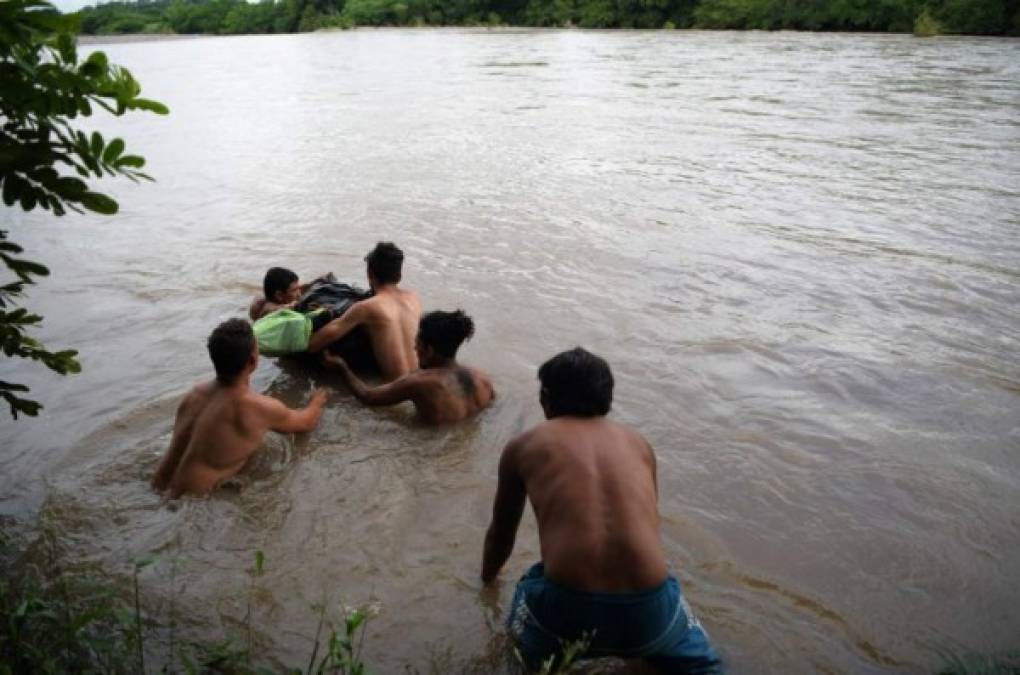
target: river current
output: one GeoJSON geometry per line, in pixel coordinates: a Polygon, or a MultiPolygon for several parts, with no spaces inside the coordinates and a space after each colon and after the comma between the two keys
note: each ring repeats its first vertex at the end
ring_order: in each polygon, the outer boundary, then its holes
{"type": "Polygon", "coordinates": [[[0,519],[26,537],[47,528],[72,564],[101,569],[127,585],[132,561],[157,552],[161,561],[140,574],[145,611],[165,618],[173,601],[181,638],[242,635],[254,551],[266,554],[253,602],[256,650],[279,665],[306,665],[319,619],[315,605],[379,603],[363,644],[372,672],[492,672],[501,659],[500,622],[516,579],[539,555],[534,518],[528,511],[498,592],[484,592],[477,577],[501,449],[512,436],[540,419],[535,368],[553,353],[580,344],[608,358],[617,378],[614,417],[639,429],[658,452],[663,544],[691,602],[734,673],[921,673],[938,668],[945,652],[990,654],[1020,648],[1020,55],[1019,40],[785,33],[424,30],[357,31],[111,44],[100,47],[172,110],[168,117],[138,114],[97,124],[146,158],[155,183],[106,182],[122,207],[116,218],[6,214],[11,236],[54,273],[32,290],[29,307],[47,317],[39,334],[50,346],[79,348],[85,372],[63,379],[23,363],[0,363],[0,378],[28,382],[47,408],[39,419],[1,420],[0,519]],[[337,387],[317,431],[298,437],[273,435],[237,482],[209,497],[166,504],[146,483],[169,438],[174,410],[186,388],[211,374],[203,339],[224,318],[243,315],[269,265],[363,282],[363,255],[379,240],[394,240],[406,251],[405,284],[420,291],[426,309],[465,309],[478,327],[460,358],[492,373],[499,396],[495,406],[470,423],[438,430],[419,427],[409,408],[366,410],[334,379],[264,358],[253,385],[296,406],[319,384],[337,387]]]}

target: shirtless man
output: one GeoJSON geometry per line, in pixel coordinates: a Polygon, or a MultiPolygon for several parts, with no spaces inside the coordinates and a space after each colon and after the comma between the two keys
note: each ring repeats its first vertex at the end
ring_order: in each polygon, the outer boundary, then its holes
{"type": "Polygon", "coordinates": [[[591,641],[585,657],[609,656],[641,657],[664,673],[717,673],[721,667],[705,633],[682,597],[678,581],[669,572],[660,541],[655,456],[649,444],[637,432],[605,418],[612,401],[613,377],[607,362],[581,348],[557,354],[539,368],[540,399],[547,421],[511,440],[502,453],[492,519],[485,540],[481,577],[485,584],[491,584],[511,554],[526,499],[530,498],[538,525],[542,562],[534,565],[518,582],[507,622],[527,665],[533,668],[562,652],[564,642],[588,637],[591,641]]]}
{"type": "Polygon", "coordinates": [[[207,345],[216,373],[216,379],[193,388],[178,407],[170,446],[152,479],[152,486],[159,491],[167,491],[172,499],[184,494],[205,495],[220,482],[236,474],[259,446],[267,430],[283,433],[312,431],[318,423],[327,395],[321,388],[314,393],[308,406],[301,410],[292,410],[278,400],[250,391],[249,380],[258,363],[258,353],[251,325],[242,319],[231,319],[220,324],[210,335],[207,345]]]}
{"type": "Polygon", "coordinates": [[[414,292],[398,288],[402,272],[403,252],[391,242],[381,242],[366,256],[368,281],[375,295],[353,305],[348,311],[312,334],[308,348],[308,352],[318,352],[359,325],[364,325],[368,331],[374,355],[385,381],[390,382],[418,368],[418,359],[414,347],[421,311],[421,302],[414,292]]]}
{"type": "Polygon", "coordinates": [[[289,269],[278,267],[272,267],[266,273],[263,284],[264,297],[253,300],[249,310],[249,316],[254,321],[280,309],[292,308],[306,288],[300,284],[298,275],[289,269]]]}
{"type": "Polygon", "coordinates": [[[433,311],[427,314],[420,321],[415,347],[421,369],[405,375],[390,383],[373,388],[366,386],[351,370],[341,357],[326,353],[323,358],[325,362],[338,368],[342,372],[357,398],[369,406],[393,405],[408,400],[413,402],[421,420],[427,424],[437,425],[457,422],[475,414],[489,405],[495,396],[489,377],[481,371],[457,364],[456,353],[462,343],[473,335],[474,323],[461,309],[454,312],[433,311]]]}

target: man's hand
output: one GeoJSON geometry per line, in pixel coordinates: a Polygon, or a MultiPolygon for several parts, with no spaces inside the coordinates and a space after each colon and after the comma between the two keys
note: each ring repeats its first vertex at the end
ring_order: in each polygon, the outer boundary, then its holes
{"type": "Polygon", "coordinates": [[[309,404],[310,407],[323,407],[328,400],[330,394],[326,388],[319,387],[312,394],[309,404]]]}
{"type": "Polygon", "coordinates": [[[350,367],[343,358],[338,355],[326,351],[322,351],[322,362],[326,365],[331,366],[344,371],[349,371],[350,367]]]}

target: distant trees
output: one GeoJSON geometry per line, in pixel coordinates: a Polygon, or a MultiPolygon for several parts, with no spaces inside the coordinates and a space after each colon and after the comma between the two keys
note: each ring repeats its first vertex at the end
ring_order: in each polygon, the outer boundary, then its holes
{"type": "Polygon", "coordinates": [[[256,4],[241,0],[143,0],[139,2],[110,2],[81,12],[81,31],[87,33],[163,32],[224,34],[297,32],[332,26],[485,25],[568,26],[599,28],[659,28],[663,27],[737,29],[847,31],[911,31],[920,18],[944,32],[997,35],[1020,35],[1020,0],[262,0],[256,4]]]}

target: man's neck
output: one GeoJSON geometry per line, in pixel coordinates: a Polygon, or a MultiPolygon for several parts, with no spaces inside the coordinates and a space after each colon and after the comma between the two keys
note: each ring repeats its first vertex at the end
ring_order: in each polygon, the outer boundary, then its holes
{"type": "Polygon", "coordinates": [[[425,369],[455,369],[458,365],[455,358],[441,359],[437,358],[430,361],[427,366],[424,366],[425,369]]]}
{"type": "Polygon", "coordinates": [[[388,283],[375,286],[373,289],[374,295],[387,294],[397,294],[400,290],[397,283],[388,283]]]}
{"type": "Polygon", "coordinates": [[[226,391],[240,393],[248,390],[250,386],[250,379],[251,373],[243,373],[235,379],[229,382],[224,382],[218,378],[214,381],[217,387],[226,391]]]}

